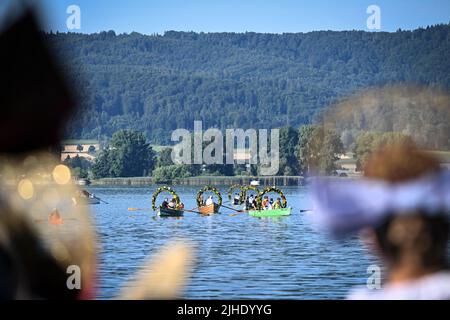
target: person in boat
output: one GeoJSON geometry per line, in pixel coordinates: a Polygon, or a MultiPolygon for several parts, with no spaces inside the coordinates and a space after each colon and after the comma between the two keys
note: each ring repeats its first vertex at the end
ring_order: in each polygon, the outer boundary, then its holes
{"type": "Polygon", "coordinates": [[[238,193],[235,193],[233,201],[234,206],[235,205],[239,205],[240,199],[240,197],[238,193]]]}
{"type": "Polygon", "coordinates": [[[353,290],[347,298],[352,299],[413,300],[450,300],[450,274],[447,251],[450,227],[449,215],[450,209],[450,172],[440,168],[438,160],[412,146],[391,146],[376,152],[368,158],[364,170],[365,179],[354,181],[326,182],[313,184],[313,201],[316,214],[320,216],[321,224],[336,237],[359,231],[363,241],[374,254],[378,255],[385,268],[384,283],[379,279],[373,284],[373,288],[366,287],[353,290]]]}
{"type": "Polygon", "coordinates": [[[264,196],[264,197],[261,204],[262,208],[262,209],[266,210],[269,202],[269,200],[268,196],[264,196]]]}
{"type": "Polygon", "coordinates": [[[63,224],[63,220],[60,214],[58,209],[56,208],[55,207],[49,215],[49,223],[55,225],[59,225],[63,224]]]}
{"type": "Polygon", "coordinates": [[[213,205],[214,203],[213,196],[209,196],[207,200],[205,205],[208,206],[213,205]]]}
{"type": "Polygon", "coordinates": [[[72,198],[72,201],[74,205],[79,205],[77,204],[83,203],[88,200],[88,199],[93,197],[87,190],[81,189],[82,190],[78,190],[72,198]]]}
{"type": "Polygon", "coordinates": [[[89,198],[91,195],[88,191],[83,189],[84,190],[80,190],[80,197],[82,197],[89,198]]]}
{"type": "Polygon", "coordinates": [[[184,207],[184,203],[180,202],[176,207],[177,210],[183,210],[185,206],[184,207]]]}
{"type": "Polygon", "coordinates": [[[253,194],[251,194],[249,198],[249,202],[250,206],[248,207],[251,209],[255,209],[254,204],[254,203],[256,200],[253,194]]]}
{"type": "Polygon", "coordinates": [[[168,208],[168,200],[169,199],[165,198],[161,205],[161,208],[168,208]]]}
{"type": "Polygon", "coordinates": [[[254,197],[251,205],[252,209],[257,210],[258,208],[257,200],[256,197],[255,198],[254,197]]]}
{"type": "Polygon", "coordinates": [[[273,208],[274,202],[273,198],[270,198],[270,200],[268,204],[268,210],[272,210],[273,208]]]}
{"type": "Polygon", "coordinates": [[[278,197],[273,206],[273,209],[280,209],[281,207],[281,199],[279,198],[278,197]]]}
{"type": "Polygon", "coordinates": [[[245,210],[249,210],[251,206],[250,199],[249,201],[249,196],[246,196],[245,205],[245,210]]]}
{"type": "Polygon", "coordinates": [[[172,209],[176,209],[176,202],[175,198],[172,198],[168,204],[167,208],[172,209]]]}
{"type": "Polygon", "coordinates": [[[201,195],[199,199],[200,201],[201,206],[205,206],[205,203],[203,195],[201,195]]]}

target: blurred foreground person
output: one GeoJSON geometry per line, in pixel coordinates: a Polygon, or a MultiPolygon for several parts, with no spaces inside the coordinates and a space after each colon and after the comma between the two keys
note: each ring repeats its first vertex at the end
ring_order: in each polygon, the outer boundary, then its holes
{"type": "MultiPolygon", "coordinates": [[[[0,299],[95,299],[97,278],[97,241],[88,206],[79,206],[72,196],[81,192],[73,183],[70,169],[61,163],[56,155],[60,141],[61,131],[77,106],[73,85],[67,75],[62,71],[40,30],[39,24],[33,11],[24,8],[24,12],[0,31],[0,68],[1,72],[0,109],[0,299]]],[[[187,244],[173,244],[166,246],[156,259],[148,260],[131,286],[126,286],[122,298],[133,299],[179,298],[192,270],[193,251],[187,244]]]]}
{"type": "Polygon", "coordinates": [[[329,182],[319,181],[313,185],[313,199],[319,223],[335,236],[342,236],[351,232],[361,231],[365,243],[369,245],[369,249],[379,257],[383,263],[386,271],[385,283],[380,290],[357,289],[349,295],[349,299],[406,299],[410,300],[427,299],[450,299],[450,274],[448,266],[449,216],[450,202],[450,172],[441,169],[437,160],[411,146],[398,145],[387,147],[373,154],[366,163],[364,180],[329,182]]]}

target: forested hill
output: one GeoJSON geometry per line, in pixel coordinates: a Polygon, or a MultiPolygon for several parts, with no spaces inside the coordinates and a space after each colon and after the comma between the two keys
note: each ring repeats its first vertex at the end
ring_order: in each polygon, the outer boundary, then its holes
{"type": "Polygon", "coordinates": [[[80,93],[83,109],[78,120],[68,126],[68,135],[75,138],[93,138],[109,136],[120,128],[133,128],[145,132],[153,143],[168,143],[172,129],[179,128],[192,128],[194,120],[203,120],[206,126],[246,128],[274,128],[288,124],[295,126],[310,122],[318,111],[336,101],[363,88],[401,82],[430,85],[450,89],[450,25],[439,25],[423,29],[390,33],[371,33],[359,31],[337,32],[328,31],[288,34],[167,32],[163,35],[148,36],[139,34],[117,35],[112,31],[88,35],[69,33],[46,34],[65,64],[71,66],[76,81],[81,87],[80,93]]]}

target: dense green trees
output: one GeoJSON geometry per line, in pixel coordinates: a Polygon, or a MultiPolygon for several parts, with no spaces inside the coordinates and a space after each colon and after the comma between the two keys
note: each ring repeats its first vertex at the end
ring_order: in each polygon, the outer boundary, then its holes
{"type": "Polygon", "coordinates": [[[161,166],[157,168],[153,171],[152,177],[156,183],[165,183],[169,182],[174,179],[179,178],[184,178],[199,175],[200,172],[196,170],[195,166],[183,165],[170,165],[166,166],[161,166]]]}
{"type": "Polygon", "coordinates": [[[110,151],[109,149],[104,149],[106,150],[101,151],[96,159],[95,163],[92,168],[93,177],[95,178],[99,178],[112,177],[111,167],[110,169],[111,164],[114,160],[111,156],[110,151]]]}
{"type": "MultiPolygon", "coordinates": [[[[143,134],[132,130],[121,130],[114,134],[107,147],[99,153],[94,165],[85,159],[78,156],[66,159],[64,163],[73,169],[73,174],[80,178],[87,178],[92,167],[92,174],[94,178],[111,177],[126,177],[151,175],[156,183],[167,183],[174,179],[203,175],[218,175],[222,176],[245,175],[258,175],[258,165],[252,165],[249,173],[245,165],[239,164],[229,165],[225,164],[207,165],[174,165],[171,156],[172,148],[164,148],[156,155],[147,142],[143,134]]],[[[280,168],[277,175],[303,175],[322,174],[329,175],[335,173],[337,157],[345,152],[341,138],[336,131],[319,125],[305,125],[296,130],[291,126],[286,126],[280,129],[280,168]]],[[[396,132],[367,132],[359,132],[353,148],[358,170],[362,170],[369,153],[387,145],[400,144],[414,144],[413,140],[410,136],[396,132]]]]}
{"type": "Polygon", "coordinates": [[[97,159],[93,168],[93,173],[96,178],[107,177],[128,177],[149,175],[154,167],[155,159],[155,153],[147,142],[144,134],[133,130],[120,130],[113,135],[109,143],[109,147],[102,151],[97,159]]]}
{"type": "MultiPolygon", "coordinates": [[[[156,182],[167,182],[177,178],[184,178],[193,176],[206,175],[231,176],[236,175],[258,175],[258,165],[251,165],[249,171],[245,164],[224,164],[217,164],[201,165],[197,164],[187,165],[179,165],[173,164],[171,154],[172,148],[164,148],[156,155],[150,147],[142,133],[130,130],[121,130],[114,134],[107,147],[100,152],[92,169],[92,173],[95,178],[112,177],[123,177],[151,175],[156,182]]],[[[335,168],[334,163],[337,159],[337,155],[343,152],[343,147],[339,136],[332,130],[323,130],[321,126],[304,125],[297,131],[292,127],[286,126],[280,129],[280,153],[280,166],[277,175],[294,175],[316,173],[332,174],[335,168]]],[[[75,164],[80,160],[76,160],[67,160],[75,164]]],[[[208,144],[204,143],[204,149],[208,144]]]]}
{"type": "Polygon", "coordinates": [[[295,127],[312,122],[318,112],[331,104],[361,89],[404,82],[448,89],[450,85],[450,25],[439,25],[430,28],[390,33],[377,33],[356,31],[340,32],[327,31],[289,34],[167,32],[163,35],[146,36],[135,33],[128,35],[117,35],[105,32],[89,35],[71,33],[65,34],[59,33],[46,35],[73,75],[73,84],[79,87],[81,108],[77,117],[67,126],[67,135],[72,137],[106,139],[118,130],[132,127],[145,133],[150,143],[169,144],[171,131],[176,128],[192,129],[194,120],[203,120],[205,126],[220,128],[278,128],[288,125],[295,127]]]}
{"type": "MultiPolygon", "coordinates": [[[[385,142],[364,132],[399,132],[432,149],[450,148],[448,112],[450,80],[450,25],[439,25],[423,29],[390,33],[370,33],[357,31],[337,32],[330,31],[289,34],[167,32],[163,35],[144,36],[136,33],[120,35],[109,32],[88,35],[72,33],[66,34],[47,34],[48,38],[70,71],[72,84],[79,89],[80,110],[67,127],[67,137],[92,138],[108,141],[116,131],[129,128],[144,133],[132,139],[137,143],[130,146],[127,133],[112,139],[107,149],[100,153],[92,170],[96,177],[112,176],[153,175],[162,181],[168,177],[204,174],[213,175],[230,175],[247,173],[244,165],[175,166],[171,161],[169,149],[160,151],[157,164],[147,142],[169,146],[172,130],[179,128],[193,129],[194,120],[202,120],[205,129],[212,127],[222,130],[229,128],[280,129],[280,175],[309,174],[312,168],[324,173],[333,172],[336,154],[342,153],[342,143],[347,151],[355,150],[359,166],[363,165],[364,160],[369,150],[385,142]],[[346,111],[329,116],[333,125],[328,127],[323,111],[331,105],[329,110],[346,111]],[[312,123],[326,123],[325,129],[303,125],[312,123]],[[397,87],[398,83],[415,84],[406,88],[397,87]],[[378,89],[366,93],[371,86],[378,89]]],[[[251,166],[251,174],[258,173],[256,166],[251,166]]]]}
{"type": "Polygon", "coordinates": [[[299,132],[292,127],[286,126],[280,129],[280,162],[279,175],[284,175],[288,176],[293,175],[297,175],[300,173],[297,156],[297,149],[299,142],[299,132]]]}
{"type": "Polygon", "coordinates": [[[88,178],[89,172],[92,166],[92,163],[88,160],[84,158],[77,155],[77,156],[71,158],[69,157],[64,160],[63,163],[72,169],[72,174],[74,177],[81,178],[85,179],[88,178]]]}
{"type": "Polygon", "coordinates": [[[303,175],[318,174],[332,174],[336,168],[335,167],[335,163],[338,158],[338,156],[344,152],[343,145],[338,134],[333,130],[324,128],[320,126],[310,125],[300,126],[299,133],[299,143],[297,152],[298,156],[299,166],[303,175]]]}
{"type": "Polygon", "coordinates": [[[157,159],[156,167],[168,166],[173,165],[172,156],[171,157],[172,151],[172,149],[170,148],[163,148],[159,153],[157,159]]]}

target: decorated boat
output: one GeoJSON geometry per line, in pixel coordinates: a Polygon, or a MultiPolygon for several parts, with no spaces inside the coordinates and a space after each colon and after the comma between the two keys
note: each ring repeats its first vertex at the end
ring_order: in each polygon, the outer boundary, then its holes
{"type": "Polygon", "coordinates": [[[289,216],[292,212],[292,208],[287,207],[287,202],[286,198],[283,193],[279,188],[273,187],[268,187],[261,191],[258,195],[256,199],[257,205],[257,210],[249,210],[249,215],[255,217],[276,217],[289,216]],[[280,208],[269,209],[263,208],[262,204],[262,200],[265,194],[270,192],[274,192],[279,194],[281,199],[280,208]]]}
{"type": "Polygon", "coordinates": [[[184,209],[183,211],[184,206],[181,201],[177,193],[171,187],[167,186],[163,186],[156,189],[152,196],[152,208],[158,216],[163,217],[180,217],[184,215],[184,209]],[[172,195],[172,199],[175,203],[175,207],[173,208],[168,207],[166,202],[164,205],[156,206],[156,202],[158,195],[163,192],[167,192],[172,195]]]}
{"type": "Polygon", "coordinates": [[[198,208],[200,213],[203,215],[210,215],[216,213],[220,212],[219,211],[220,206],[218,204],[214,203],[210,205],[208,205],[202,206],[198,208]]]}
{"type": "Polygon", "coordinates": [[[220,208],[222,205],[222,197],[220,193],[217,188],[210,186],[205,186],[204,188],[200,189],[198,193],[197,192],[197,197],[196,199],[199,212],[203,215],[209,215],[213,214],[218,213],[220,208]],[[216,195],[217,199],[217,203],[213,203],[208,205],[207,206],[203,200],[203,194],[208,191],[213,193],[216,195]]]}
{"type": "Polygon", "coordinates": [[[243,200],[242,198],[241,191],[243,187],[242,185],[238,184],[233,184],[228,190],[228,199],[230,203],[232,203],[233,206],[238,206],[243,204],[245,199],[243,200]],[[240,191],[234,195],[236,196],[232,196],[236,190],[240,191]]]}
{"type": "Polygon", "coordinates": [[[245,203],[246,201],[247,196],[249,191],[251,190],[255,192],[257,196],[260,192],[260,191],[257,187],[257,186],[252,185],[242,186],[240,193],[240,199],[241,203],[245,203]]]}
{"type": "Polygon", "coordinates": [[[255,217],[276,217],[287,216],[291,215],[292,208],[281,208],[280,209],[262,210],[253,210],[249,211],[249,215],[255,217]]]}

